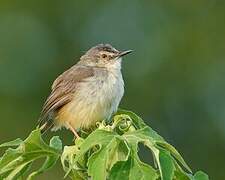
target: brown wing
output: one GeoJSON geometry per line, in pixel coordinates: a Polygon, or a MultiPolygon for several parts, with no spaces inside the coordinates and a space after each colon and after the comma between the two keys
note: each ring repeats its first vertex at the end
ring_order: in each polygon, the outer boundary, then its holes
{"type": "Polygon", "coordinates": [[[57,78],[54,82],[52,86],[52,91],[48,98],[47,99],[43,107],[39,121],[39,127],[41,127],[42,131],[46,131],[54,125],[53,123],[53,119],[56,112],[62,107],[71,101],[75,92],[77,88],[78,83],[84,81],[85,79],[94,75],[93,69],[91,67],[76,65],[67,70],[57,78]]]}

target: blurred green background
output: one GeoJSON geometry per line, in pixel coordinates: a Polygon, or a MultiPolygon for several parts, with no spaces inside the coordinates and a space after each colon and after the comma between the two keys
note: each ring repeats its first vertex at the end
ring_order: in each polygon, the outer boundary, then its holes
{"type": "MultiPolygon", "coordinates": [[[[79,58],[88,48],[99,43],[110,43],[118,49],[132,49],[136,51],[124,59],[123,66],[123,72],[125,83],[125,95],[121,103],[121,107],[132,110],[144,118],[149,125],[163,136],[178,149],[194,171],[201,169],[207,172],[212,180],[220,180],[225,179],[225,69],[225,1],[219,0],[190,0],[186,1],[174,0],[163,1],[159,0],[143,1],[139,0],[89,1],[85,0],[81,1],[69,0],[65,1],[53,0],[0,0],[0,123],[0,142],[11,140],[18,137],[25,138],[36,125],[41,107],[49,93],[51,84],[58,75],[77,62],[79,58]]],[[[63,173],[59,166],[43,175],[41,179],[62,179],[63,173]]],[[[72,133],[64,131],[57,132],[64,140],[65,144],[72,144],[72,133]]],[[[150,154],[144,154],[146,160],[150,154]]]]}

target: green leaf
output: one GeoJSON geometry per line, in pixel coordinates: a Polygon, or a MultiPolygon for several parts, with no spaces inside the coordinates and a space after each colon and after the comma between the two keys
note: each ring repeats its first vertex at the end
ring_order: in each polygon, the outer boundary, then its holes
{"type": "Polygon", "coordinates": [[[170,153],[166,151],[161,149],[159,154],[159,158],[160,166],[162,177],[163,180],[172,180],[174,173],[175,168],[174,166],[173,159],[170,154],[170,153]]]}
{"type": "Polygon", "coordinates": [[[185,172],[179,165],[175,160],[174,163],[176,170],[174,171],[174,175],[173,179],[176,180],[181,180],[179,179],[186,180],[193,180],[192,175],[185,172]]]}
{"type": "Polygon", "coordinates": [[[100,147],[100,150],[96,151],[90,158],[88,162],[88,174],[95,180],[102,180],[106,179],[107,175],[107,171],[109,168],[109,171],[112,165],[113,167],[113,156],[110,154],[116,153],[118,144],[120,143],[120,140],[116,138],[112,138],[108,144],[100,147]]]}
{"type": "Polygon", "coordinates": [[[131,166],[131,158],[130,158],[126,161],[121,161],[116,163],[111,170],[109,177],[110,180],[121,180],[119,179],[128,180],[129,178],[129,177],[131,166]]]}
{"type": "Polygon", "coordinates": [[[209,180],[209,179],[208,175],[201,171],[197,171],[199,172],[196,172],[194,176],[194,180],[209,180]]]}
{"type": "Polygon", "coordinates": [[[158,141],[157,144],[161,146],[162,147],[163,147],[171,153],[184,167],[191,173],[192,173],[191,169],[190,168],[184,160],[178,151],[171,145],[164,141],[165,142],[158,141]]]}
{"type": "Polygon", "coordinates": [[[81,144],[79,152],[75,158],[75,161],[77,161],[82,157],[90,150],[94,151],[94,152],[90,157],[88,161],[88,174],[95,180],[105,180],[107,176],[107,171],[109,171],[114,164],[119,161],[123,161],[127,159],[129,154],[129,149],[120,136],[113,132],[100,129],[98,129],[95,131],[87,137],[85,141],[81,144]]]}
{"type": "Polygon", "coordinates": [[[27,179],[30,180],[34,178],[35,176],[40,174],[46,171],[53,166],[54,166],[58,159],[58,157],[54,156],[48,156],[45,161],[41,168],[38,170],[33,172],[29,175],[27,179]]]}
{"type": "Polygon", "coordinates": [[[27,170],[28,169],[30,168],[31,164],[30,162],[26,162],[28,163],[24,163],[20,165],[9,173],[5,179],[8,180],[16,179],[22,176],[27,170]]]}
{"type": "Polygon", "coordinates": [[[78,154],[75,159],[76,160],[77,160],[82,156],[89,150],[94,147],[98,145],[99,146],[105,146],[109,143],[115,138],[121,138],[120,136],[113,132],[100,129],[97,129],[87,137],[83,143],[81,144],[79,153],[78,154]]]}
{"type": "Polygon", "coordinates": [[[120,115],[122,114],[130,116],[130,117],[133,121],[134,124],[137,129],[139,129],[145,127],[146,125],[142,119],[134,113],[131,111],[126,110],[122,109],[119,109],[116,114],[116,115],[120,115]]]}
{"type": "Polygon", "coordinates": [[[69,174],[69,177],[73,180],[84,180],[88,179],[87,175],[82,173],[79,171],[75,170],[71,170],[69,174]]]}
{"type": "Polygon", "coordinates": [[[50,146],[44,143],[43,139],[42,141],[40,130],[35,130],[33,131],[32,131],[28,138],[24,141],[17,140],[9,142],[8,145],[13,145],[11,146],[20,145],[15,149],[9,148],[2,157],[0,161],[0,175],[2,178],[9,179],[17,179],[22,176],[24,175],[24,174],[29,168],[34,160],[41,158],[46,158],[46,160],[40,169],[32,173],[28,178],[28,179],[32,179],[35,175],[42,173],[48,169],[53,166],[58,159],[60,155],[60,151],[61,149],[60,144],[61,142],[58,137],[53,137],[51,141],[50,146]]]}
{"type": "Polygon", "coordinates": [[[18,146],[24,142],[19,138],[16,139],[12,141],[7,142],[0,145],[0,148],[3,147],[18,146]]]}
{"type": "Polygon", "coordinates": [[[154,144],[158,141],[164,141],[162,137],[160,136],[154,131],[149,127],[145,126],[147,127],[145,127],[141,129],[135,130],[137,131],[128,132],[123,135],[124,137],[132,139],[132,136],[136,142],[137,139],[139,141],[148,140],[153,144],[154,144]]]}
{"type": "Polygon", "coordinates": [[[150,166],[142,162],[138,159],[134,158],[130,156],[128,160],[123,162],[122,161],[115,164],[110,173],[109,179],[112,180],[122,180],[120,179],[127,180],[134,180],[138,179],[147,180],[151,179],[152,180],[156,180],[158,177],[157,171],[150,166]]]}
{"type": "Polygon", "coordinates": [[[5,166],[6,166],[16,159],[17,159],[22,155],[23,151],[21,147],[16,148],[18,149],[14,149],[10,148],[6,150],[5,154],[1,157],[0,162],[0,175],[1,177],[7,173],[9,173],[7,172],[11,170],[9,169],[10,170],[5,169],[4,171],[5,166]]]}
{"type": "Polygon", "coordinates": [[[65,146],[63,152],[61,156],[61,162],[63,169],[66,173],[67,174],[63,177],[65,177],[69,175],[69,173],[71,176],[75,176],[77,173],[75,172],[74,159],[76,155],[79,151],[79,150],[78,146],[74,145],[75,146],[65,146]],[[74,170],[73,171],[73,172],[70,171],[74,170]],[[70,173],[71,173],[73,173],[71,175],[70,173]]]}
{"type": "Polygon", "coordinates": [[[136,146],[135,150],[136,148],[137,150],[137,144],[140,142],[144,143],[153,153],[159,168],[161,176],[163,180],[172,179],[175,168],[174,169],[173,159],[169,152],[161,148],[157,147],[156,141],[157,142],[158,140],[162,141],[162,139],[158,135],[153,132],[152,133],[152,129],[148,127],[146,127],[135,131],[123,134],[124,138],[128,141],[128,144],[130,144],[135,147],[136,146]]]}
{"type": "Polygon", "coordinates": [[[62,142],[59,137],[60,136],[53,136],[50,141],[49,146],[59,151],[60,153],[62,150],[62,142]]]}
{"type": "Polygon", "coordinates": [[[184,172],[181,172],[176,170],[175,169],[174,174],[173,180],[191,180],[193,179],[184,172]]]}

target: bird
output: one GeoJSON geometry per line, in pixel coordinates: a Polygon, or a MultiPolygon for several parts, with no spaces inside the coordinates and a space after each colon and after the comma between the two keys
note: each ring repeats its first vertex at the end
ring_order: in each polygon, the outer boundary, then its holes
{"type": "Polygon", "coordinates": [[[86,51],[85,55],[82,55],[77,63],[57,77],[53,83],[51,88],[51,92],[43,106],[38,123],[42,133],[46,132],[50,129],[55,131],[63,127],[71,131],[77,139],[79,138],[78,129],[89,129],[102,120],[108,120],[117,110],[120,102],[124,94],[124,82],[121,71],[122,57],[132,52],[132,50],[120,51],[109,44],[99,44],[86,51]]]}

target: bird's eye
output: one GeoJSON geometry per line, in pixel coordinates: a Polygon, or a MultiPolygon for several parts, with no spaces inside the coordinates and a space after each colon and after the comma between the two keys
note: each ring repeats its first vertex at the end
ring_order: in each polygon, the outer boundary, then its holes
{"type": "Polygon", "coordinates": [[[106,54],[102,54],[102,58],[106,58],[108,56],[106,54]]]}

